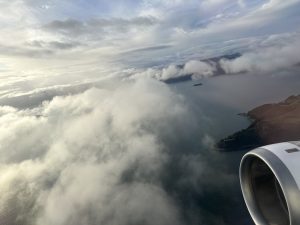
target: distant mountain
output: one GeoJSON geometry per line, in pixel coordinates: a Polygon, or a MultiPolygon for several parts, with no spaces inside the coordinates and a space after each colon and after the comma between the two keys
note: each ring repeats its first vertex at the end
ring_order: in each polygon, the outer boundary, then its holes
{"type": "Polygon", "coordinates": [[[284,101],[279,103],[273,104],[266,104],[258,107],[248,112],[246,115],[254,121],[248,128],[238,132],[222,140],[218,143],[218,147],[223,150],[240,150],[254,148],[262,145],[288,141],[300,140],[300,95],[296,96],[291,96],[284,101]]]}
{"type": "MultiPolygon", "coordinates": [[[[217,69],[214,74],[214,76],[222,75],[226,73],[225,72],[221,67],[219,62],[223,59],[227,59],[230,60],[238,58],[242,56],[240,53],[235,53],[233,54],[224,55],[220,56],[206,59],[198,60],[200,61],[208,63],[212,63],[210,62],[216,63],[216,69],[217,69]]],[[[162,81],[168,84],[176,83],[181,82],[188,81],[192,79],[193,74],[188,74],[178,77],[172,78],[162,81]]],[[[184,64],[180,64],[182,65],[178,65],[176,66],[180,69],[182,69],[184,68],[184,64]]]]}

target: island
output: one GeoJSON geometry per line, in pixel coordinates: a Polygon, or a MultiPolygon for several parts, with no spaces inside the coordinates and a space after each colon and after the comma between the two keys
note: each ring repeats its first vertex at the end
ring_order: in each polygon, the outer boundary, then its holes
{"type": "Polygon", "coordinates": [[[217,145],[219,149],[224,151],[247,150],[263,145],[271,144],[280,142],[300,140],[300,95],[294,95],[289,97],[285,100],[281,102],[272,104],[266,104],[258,107],[252,110],[247,113],[240,115],[246,116],[252,121],[251,125],[247,128],[231,135],[228,137],[218,142],[217,145]]]}
{"type": "Polygon", "coordinates": [[[192,85],[195,87],[202,86],[204,84],[200,83],[196,83],[192,85]]]}

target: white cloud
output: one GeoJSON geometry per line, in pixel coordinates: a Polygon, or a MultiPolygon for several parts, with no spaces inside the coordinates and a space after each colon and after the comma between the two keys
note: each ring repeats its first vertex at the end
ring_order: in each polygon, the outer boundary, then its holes
{"type": "Polygon", "coordinates": [[[134,77],[143,77],[154,78],[158,80],[165,81],[175,78],[177,78],[188,75],[192,75],[193,80],[194,79],[200,79],[200,78],[213,76],[216,71],[216,67],[215,63],[211,62],[208,62],[193,60],[187,62],[182,66],[172,64],[161,69],[149,68],[140,72],[138,72],[134,71],[132,75],[134,77]]]}
{"type": "Polygon", "coordinates": [[[162,80],[167,80],[167,79],[179,77],[183,75],[183,71],[180,69],[175,65],[171,65],[167,67],[162,69],[162,72],[160,78],[162,80]]]}
{"type": "MultiPolygon", "coordinates": [[[[37,107],[23,110],[6,106],[0,106],[0,221],[8,225],[20,224],[29,225],[106,224],[114,225],[119,224],[156,224],[167,225],[196,224],[201,221],[206,224],[224,224],[223,217],[213,209],[207,208],[206,200],[217,193],[226,198],[235,178],[231,174],[221,173],[222,166],[215,151],[208,151],[214,148],[214,139],[209,135],[205,135],[200,125],[201,113],[194,114],[194,108],[189,105],[189,101],[165,84],[153,79],[142,78],[138,79],[113,80],[78,94],[58,97],[37,107]],[[206,180],[207,176],[214,176],[217,172],[219,179],[206,180]]],[[[229,200],[226,204],[234,204],[229,200]]]]}
{"type": "MultiPolygon", "coordinates": [[[[282,43],[282,41],[277,41],[275,46],[264,47],[244,54],[240,57],[236,59],[232,60],[228,60],[224,59],[220,62],[221,67],[228,73],[253,72],[270,72],[291,67],[295,65],[300,62],[300,54],[298,50],[300,48],[300,44],[298,40],[296,41],[291,40],[291,37],[285,40],[286,42],[282,43]]],[[[268,41],[273,42],[271,37],[268,41]]],[[[267,42],[263,43],[267,45],[267,42]]]]}
{"type": "MultiPolygon", "coordinates": [[[[175,127],[188,128],[192,124],[188,110],[181,96],[174,93],[165,85],[157,81],[141,79],[143,80],[126,82],[120,86],[102,89],[91,89],[75,96],[57,97],[37,108],[25,110],[19,110],[8,107],[1,107],[0,122],[0,183],[1,187],[0,204],[0,220],[9,225],[19,223],[31,225],[35,224],[56,225],[75,224],[154,224],[180,224],[180,216],[177,208],[172,199],[164,190],[160,183],[159,177],[165,163],[168,159],[164,138],[174,138],[173,134],[175,127]]],[[[180,130],[175,138],[180,138],[180,130]]]]}
{"type": "Polygon", "coordinates": [[[213,76],[216,69],[212,62],[211,63],[199,61],[193,60],[188,62],[187,62],[184,67],[184,72],[187,74],[192,74],[196,77],[206,77],[213,76]]]}

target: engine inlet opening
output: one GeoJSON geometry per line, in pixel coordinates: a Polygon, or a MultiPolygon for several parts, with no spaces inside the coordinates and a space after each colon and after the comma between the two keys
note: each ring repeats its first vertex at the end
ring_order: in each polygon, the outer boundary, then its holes
{"type": "Polygon", "coordinates": [[[287,204],[284,194],[280,185],[276,177],[268,165],[264,161],[257,157],[251,156],[247,161],[245,166],[246,170],[244,174],[248,192],[252,202],[252,207],[256,207],[256,209],[252,211],[256,213],[255,217],[259,218],[259,221],[264,221],[268,225],[289,225],[290,222],[287,204]]]}

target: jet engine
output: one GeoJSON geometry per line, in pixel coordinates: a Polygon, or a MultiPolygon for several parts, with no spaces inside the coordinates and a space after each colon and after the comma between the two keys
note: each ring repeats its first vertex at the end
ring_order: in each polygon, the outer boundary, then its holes
{"type": "Polygon", "coordinates": [[[248,209],[256,225],[300,225],[300,142],[286,142],[265,146],[255,149],[249,152],[242,158],[240,166],[240,180],[242,192],[248,209]]]}

